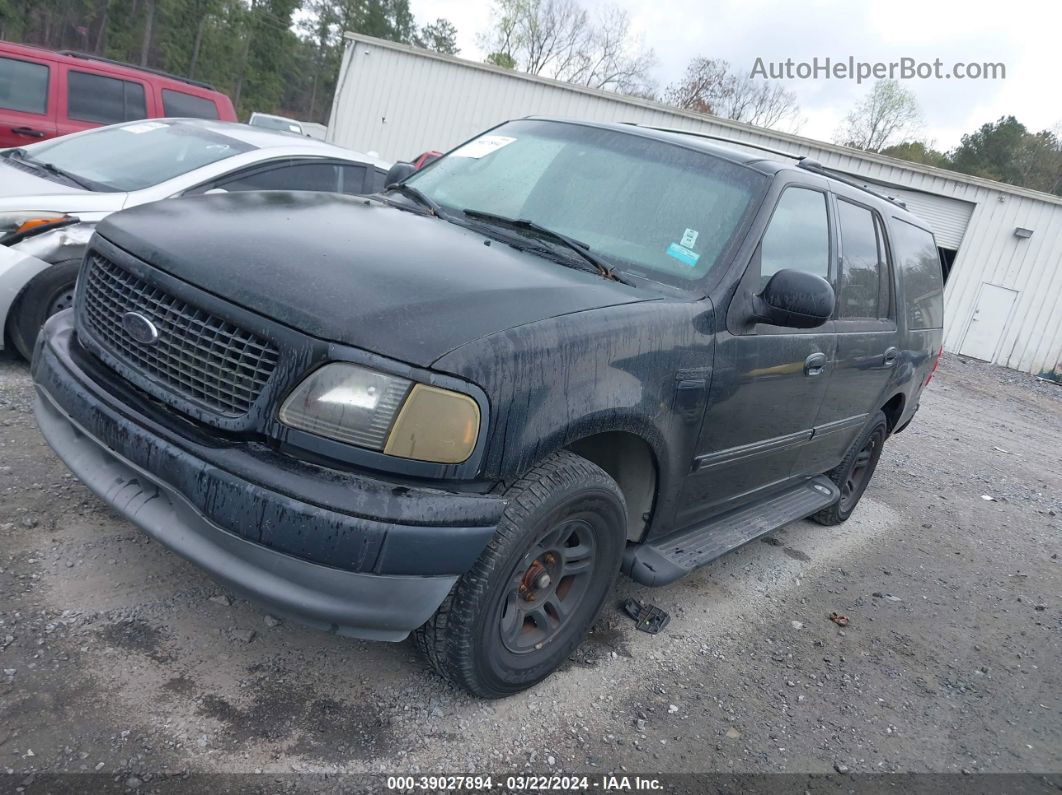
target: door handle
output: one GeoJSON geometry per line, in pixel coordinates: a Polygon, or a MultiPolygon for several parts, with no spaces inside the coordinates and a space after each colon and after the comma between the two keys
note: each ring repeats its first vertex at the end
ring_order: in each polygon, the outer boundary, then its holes
{"type": "Polygon", "coordinates": [[[897,361],[899,352],[897,348],[891,347],[884,352],[883,359],[883,366],[890,367],[894,365],[897,361]]]}
{"type": "Polygon", "coordinates": [[[24,126],[22,127],[12,128],[12,133],[16,135],[38,138],[44,138],[45,132],[28,127],[24,126]]]}
{"type": "Polygon", "coordinates": [[[803,371],[805,375],[811,377],[821,375],[827,362],[827,355],[821,352],[809,355],[805,360],[803,371]]]}

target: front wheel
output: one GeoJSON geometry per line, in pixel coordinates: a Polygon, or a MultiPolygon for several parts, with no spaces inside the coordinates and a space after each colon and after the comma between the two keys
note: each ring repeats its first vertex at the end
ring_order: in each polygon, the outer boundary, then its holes
{"type": "Polygon", "coordinates": [[[838,486],[841,493],[840,499],[829,507],[813,515],[811,519],[823,525],[834,525],[842,523],[848,519],[859,502],[873,475],[888,435],[888,426],[884,412],[878,411],[852,445],[842,462],[826,475],[838,486]]]}
{"type": "Polygon", "coordinates": [[[506,491],[507,507],[494,538],[471,570],[461,577],[435,615],[413,634],[416,643],[437,672],[480,697],[496,698],[514,694],[543,680],[565,661],[585,635],[599,611],[619,571],[625,540],[626,514],[624,499],[616,483],[598,466],[570,452],[561,452],[540,463],[506,491]]]}
{"type": "Polygon", "coordinates": [[[8,335],[17,351],[27,360],[31,358],[38,333],[46,320],[56,313],[72,306],[80,262],[75,259],[54,264],[31,279],[15,303],[9,316],[7,327],[8,335]]]}

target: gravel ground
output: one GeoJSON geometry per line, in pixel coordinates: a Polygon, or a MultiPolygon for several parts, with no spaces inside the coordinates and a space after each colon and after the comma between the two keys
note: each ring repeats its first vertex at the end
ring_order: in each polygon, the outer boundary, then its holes
{"type": "Polygon", "coordinates": [[[175,772],[727,772],[1062,772],[1062,458],[1062,388],[1010,371],[947,356],[911,429],[888,442],[877,475],[853,519],[837,529],[796,522],[665,589],[649,590],[623,580],[616,595],[649,599],[672,614],[671,625],[658,637],[640,633],[612,606],[562,671],[530,692],[498,702],[479,702],[450,687],[427,670],[410,645],[357,642],[277,621],[255,605],[226,593],[203,574],[117,517],[75,480],[41,441],[31,411],[32,388],[25,364],[0,357],[0,772],[100,771],[132,788],[175,772]],[[828,620],[834,610],[850,618],[845,629],[828,620]]]}

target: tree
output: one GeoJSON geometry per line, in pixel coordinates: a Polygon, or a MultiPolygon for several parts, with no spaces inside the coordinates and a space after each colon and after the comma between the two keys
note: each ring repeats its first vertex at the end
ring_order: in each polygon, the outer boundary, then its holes
{"type": "Polygon", "coordinates": [[[486,63],[508,69],[514,70],[518,68],[518,64],[513,56],[506,52],[491,52],[485,59],[486,63]]]}
{"type": "Polygon", "coordinates": [[[943,168],[951,168],[952,164],[947,154],[934,149],[931,145],[923,141],[908,141],[884,148],[879,152],[884,155],[922,164],[943,168]]]}
{"type": "Polygon", "coordinates": [[[963,136],[960,145],[951,155],[952,167],[963,172],[1051,193],[1062,193],[1062,142],[1057,132],[1046,130],[1033,134],[1013,116],[1005,116],[993,123],[984,124],[977,131],[963,136]]]}
{"type": "Polygon", "coordinates": [[[750,76],[736,74],[725,59],[699,57],[691,60],[682,79],[666,87],[664,97],[667,103],[683,108],[768,128],[776,127],[785,122],[795,122],[799,113],[795,95],[780,84],[754,80],[750,76]]]}
{"type": "Polygon", "coordinates": [[[457,29],[450,21],[444,18],[438,18],[432,23],[422,26],[414,38],[414,43],[419,47],[450,55],[457,55],[460,51],[457,45],[457,29]]]}
{"type": "Polygon", "coordinates": [[[863,150],[877,152],[888,146],[897,139],[905,137],[921,128],[921,114],[917,101],[912,92],[894,80],[879,80],[874,85],[869,94],[849,112],[835,138],[837,143],[863,150]]]}
{"type": "Polygon", "coordinates": [[[644,92],[651,84],[649,73],[656,60],[652,50],[644,48],[632,33],[629,16],[622,9],[612,6],[602,7],[594,18],[575,0],[495,0],[495,25],[479,42],[489,54],[487,62],[590,87],[628,93],[644,92]]]}

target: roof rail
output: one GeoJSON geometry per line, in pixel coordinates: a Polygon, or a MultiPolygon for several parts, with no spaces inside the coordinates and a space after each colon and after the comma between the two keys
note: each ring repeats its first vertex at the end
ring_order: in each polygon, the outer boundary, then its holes
{"type": "Polygon", "coordinates": [[[648,125],[643,125],[636,122],[624,122],[624,124],[664,132],[687,135],[742,146],[759,150],[800,161],[804,160],[807,156],[794,154],[755,143],[689,130],[648,125]]]}
{"type": "Polygon", "coordinates": [[[135,65],[97,55],[71,50],[59,50],[58,54],[81,59],[102,62],[164,77],[212,91],[216,90],[213,86],[205,82],[196,80],[153,68],[135,65]]]}
{"type": "Polygon", "coordinates": [[[819,162],[808,158],[802,160],[798,163],[799,167],[857,188],[898,206],[906,210],[906,203],[893,196],[883,194],[869,188],[865,182],[860,182],[849,173],[826,167],[819,162]]]}

